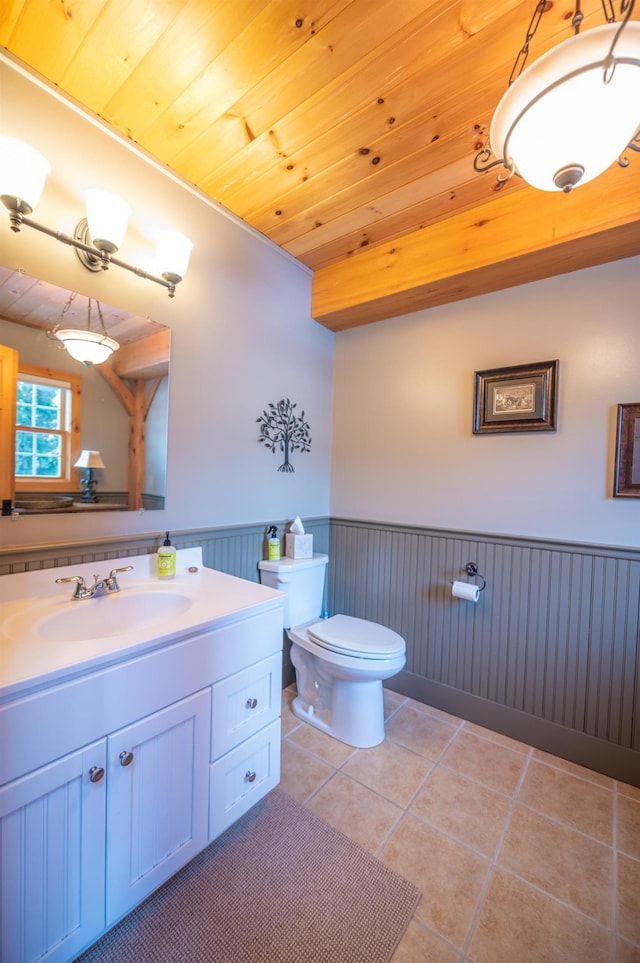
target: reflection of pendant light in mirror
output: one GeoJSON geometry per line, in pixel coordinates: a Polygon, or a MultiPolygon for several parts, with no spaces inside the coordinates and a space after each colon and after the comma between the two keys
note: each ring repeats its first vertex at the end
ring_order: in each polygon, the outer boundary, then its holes
{"type": "MultiPolygon", "coordinates": [[[[87,329],[65,328],[60,328],[58,324],[48,333],[50,337],[60,342],[70,356],[75,360],[87,366],[103,364],[119,347],[119,343],[107,335],[101,308],[100,302],[96,302],[101,328],[100,332],[91,331],[91,300],[89,297],[87,309],[87,329]]],[[[74,292],[64,306],[58,320],[62,320],[76,297],[74,292]]]]}
{"type": "Polygon", "coordinates": [[[86,331],[79,329],[63,329],[56,331],[55,336],[63,345],[69,355],[77,361],[87,366],[103,364],[120,345],[115,340],[96,332],[86,331]]]}
{"type": "MultiPolygon", "coordinates": [[[[640,151],[640,23],[628,22],[635,0],[622,5],[625,15],[621,23],[612,22],[579,35],[582,18],[578,1],[574,18],[575,35],[550,50],[513,78],[519,64],[521,70],[526,55],[524,49],[518,54],[509,87],[498,104],[491,123],[488,143],[477,156],[474,165],[480,172],[503,164],[506,171],[499,174],[498,181],[504,181],[516,173],[538,190],[567,192],[597,177],[616,161],[623,167],[629,166],[629,159],[621,157],[626,149],[640,151]],[[492,151],[498,160],[488,162],[492,151]]],[[[549,6],[540,0],[527,34],[527,46],[536,30],[540,17],[549,6]]]]}

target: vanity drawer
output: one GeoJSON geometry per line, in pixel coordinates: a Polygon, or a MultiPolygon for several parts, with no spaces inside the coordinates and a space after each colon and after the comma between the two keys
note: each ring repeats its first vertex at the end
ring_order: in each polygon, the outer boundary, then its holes
{"type": "Polygon", "coordinates": [[[277,718],[281,711],[281,688],[282,656],[279,652],[213,685],[213,699],[211,745],[211,761],[215,760],[254,734],[277,718]]]}
{"type": "Polygon", "coordinates": [[[209,824],[209,840],[213,840],[253,806],[256,802],[278,784],[280,777],[280,741],[281,727],[279,717],[275,722],[214,763],[210,767],[209,824]]]}

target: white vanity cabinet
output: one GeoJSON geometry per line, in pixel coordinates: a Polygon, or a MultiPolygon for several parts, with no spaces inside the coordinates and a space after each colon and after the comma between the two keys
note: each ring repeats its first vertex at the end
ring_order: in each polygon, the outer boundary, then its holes
{"type": "Polygon", "coordinates": [[[4,963],[45,959],[54,963],[66,963],[104,929],[105,861],[104,833],[106,805],[106,740],[102,740],[18,779],[0,789],[1,917],[1,940],[0,957],[4,963]]]}
{"type": "Polygon", "coordinates": [[[222,616],[205,621],[198,609],[184,630],[105,653],[104,659],[80,660],[46,678],[0,688],[0,951],[2,963],[67,963],[189,861],[279,781],[282,635],[281,594],[206,569],[197,585],[199,600],[210,581],[226,607],[222,616]]]}

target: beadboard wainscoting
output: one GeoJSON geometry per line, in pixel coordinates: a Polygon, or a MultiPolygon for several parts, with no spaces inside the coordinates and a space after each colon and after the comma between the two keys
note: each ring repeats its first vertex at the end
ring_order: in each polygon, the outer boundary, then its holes
{"type": "Polygon", "coordinates": [[[329,577],[330,610],[381,622],[404,636],[407,646],[406,670],[385,684],[398,692],[640,787],[640,550],[425,529],[332,518],[329,577]],[[450,579],[467,580],[466,563],[475,562],[488,583],[476,603],[452,597],[450,579]]]}
{"type": "MultiPolygon", "coordinates": [[[[113,558],[138,556],[155,553],[164,540],[164,531],[153,534],[117,536],[80,541],[0,549],[0,575],[78,564],[93,561],[97,563],[113,558]]],[[[204,566],[253,581],[259,581],[257,562],[267,556],[267,529],[272,524],[276,524],[281,535],[285,522],[271,521],[262,525],[249,525],[170,532],[171,540],[176,549],[202,546],[204,566]]],[[[305,531],[314,535],[314,552],[328,552],[330,519],[320,518],[304,519],[305,531]]]]}
{"type": "MultiPolygon", "coordinates": [[[[385,684],[400,693],[631,784],[640,786],[640,550],[430,529],[324,517],[304,520],[306,531],[314,534],[314,551],[330,553],[327,609],[380,622],[402,634],[408,644],[406,669],[385,684]],[[452,597],[450,579],[466,580],[466,563],[475,562],[488,583],[477,604],[452,597]]],[[[155,552],[165,533],[0,550],[0,575],[155,552]]],[[[171,532],[175,548],[202,546],[206,566],[257,582],[257,560],[266,557],[266,524],[171,532]]],[[[285,639],[283,685],[294,680],[285,639]]]]}

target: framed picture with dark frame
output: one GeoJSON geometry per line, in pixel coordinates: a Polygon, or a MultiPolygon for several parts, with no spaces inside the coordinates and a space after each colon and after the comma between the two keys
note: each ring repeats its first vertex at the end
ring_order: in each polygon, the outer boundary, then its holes
{"type": "Polygon", "coordinates": [[[558,360],[498,368],[475,372],[473,434],[533,431],[556,431],[558,360]]]}
{"type": "Polygon", "coordinates": [[[640,403],[618,405],[614,484],[614,497],[633,497],[640,498],[640,403]]]}

